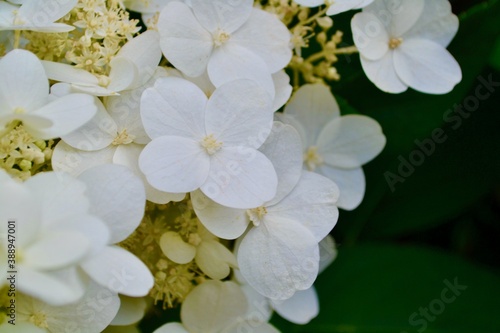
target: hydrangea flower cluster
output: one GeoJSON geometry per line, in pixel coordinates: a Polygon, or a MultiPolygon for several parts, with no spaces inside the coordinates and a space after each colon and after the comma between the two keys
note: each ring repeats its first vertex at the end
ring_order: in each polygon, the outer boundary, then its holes
{"type": "Polygon", "coordinates": [[[164,323],[155,333],[279,332],[268,322],[273,311],[293,323],[306,324],[319,313],[318,296],[312,283],[336,256],[335,244],[330,234],[339,217],[339,209],[353,210],[362,202],[366,185],[362,167],[382,151],[387,141],[377,121],[365,115],[343,115],[327,84],[341,78],[337,71],[338,55],[359,52],[364,73],[379,89],[398,94],[409,88],[436,95],[450,91],[461,79],[460,67],[446,49],[459,26],[447,0],[335,0],[208,1],[204,0],[39,0],[1,0],[0,9],[0,266],[3,272],[17,270],[15,325],[9,312],[8,279],[0,279],[0,332],[137,332],[135,326],[157,303],[164,309],[181,307],[181,322],[164,323]],[[332,15],[354,9],[358,10],[351,22],[355,46],[341,47],[343,32],[333,30],[332,15]],[[7,221],[17,224],[15,242],[10,236],[7,221]],[[140,12],[144,26],[129,17],[129,11],[140,12]],[[308,48],[314,41],[321,51],[311,54],[308,48]]]}

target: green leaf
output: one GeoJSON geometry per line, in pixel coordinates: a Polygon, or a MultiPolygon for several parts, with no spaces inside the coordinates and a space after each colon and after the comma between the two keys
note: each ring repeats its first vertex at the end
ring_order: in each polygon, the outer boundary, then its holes
{"type": "Polygon", "coordinates": [[[500,305],[500,278],[481,267],[474,265],[455,257],[425,248],[417,247],[373,244],[348,248],[340,248],[338,260],[319,277],[316,286],[320,300],[320,315],[305,326],[293,325],[277,318],[272,321],[284,332],[309,333],[404,333],[424,332],[433,333],[469,333],[474,332],[491,333],[500,331],[500,322],[496,319],[500,305]]]}

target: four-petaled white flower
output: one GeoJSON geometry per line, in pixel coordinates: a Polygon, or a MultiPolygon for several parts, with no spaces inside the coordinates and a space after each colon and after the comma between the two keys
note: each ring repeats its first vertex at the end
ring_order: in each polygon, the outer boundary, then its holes
{"type": "Polygon", "coordinates": [[[234,2],[191,0],[191,8],[182,2],[171,2],[161,12],[158,23],[158,29],[161,37],[160,46],[165,56],[173,65],[187,76],[196,77],[207,71],[210,79],[216,87],[228,82],[238,79],[251,79],[263,85],[270,94],[274,97],[274,88],[271,75],[284,68],[289,62],[292,55],[290,44],[291,34],[283,23],[275,16],[262,10],[253,8],[253,0],[243,0],[234,2]]]}
{"type": "Polygon", "coordinates": [[[294,0],[299,4],[306,7],[317,7],[323,5],[327,5],[328,7],[326,15],[330,16],[338,14],[349,10],[362,8],[368,5],[375,0],[294,0]]]}
{"type": "Polygon", "coordinates": [[[353,17],[351,24],[355,43],[360,53],[361,64],[367,76],[377,87],[386,92],[399,93],[406,91],[408,87],[428,94],[441,94],[448,93],[462,78],[460,66],[453,57],[446,49],[458,30],[459,20],[451,11],[449,0],[422,1],[402,0],[396,4],[389,0],[381,0],[375,2],[353,17]]]}
{"type": "Polygon", "coordinates": [[[276,197],[255,208],[246,210],[228,208],[215,203],[198,191],[192,193],[193,207],[204,226],[218,237],[229,239],[240,237],[251,223],[253,225],[241,239],[237,253],[238,265],[245,280],[257,291],[268,298],[280,300],[290,298],[296,291],[308,289],[316,278],[319,267],[319,249],[318,244],[332,229],[337,222],[338,210],[335,204],[339,195],[337,186],[330,180],[320,175],[302,170],[302,147],[299,135],[293,127],[276,122],[272,133],[261,150],[273,163],[278,173],[278,188],[276,197]]]}
{"type": "Polygon", "coordinates": [[[374,120],[368,117],[360,115],[352,115],[340,116],[339,106],[327,86],[321,84],[305,85],[296,92],[285,108],[284,114],[281,119],[295,127],[301,136],[304,147],[304,167],[311,171],[317,172],[331,179],[340,187],[340,197],[337,203],[338,207],[348,210],[356,208],[361,202],[364,196],[366,184],[363,171],[361,166],[374,158],[381,152],[385,145],[386,139],[379,124],[374,120]]]}
{"type": "Polygon", "coordinates": [[[70,31],[76,28],[66,24],[54,22],[68,14],[77,4],[78,0],[67,0],[63,1],[51,0],[38,0],[36,1],[23,1],[19,7],[6,1],[0,1],[0,30],[29,30],[49,33],[64,32],[70,31]]]}
{"type": "Polygon", "coordinates": [[[49,82],[41,63],[35,55],[28,51],[16,49],[10,52],[0,60],[0,109],[0,131],[8,124],[14,121],[22,121],[24,127],[29,134],[38,139],[53,139],[67,134],[82,126],[96,114],[97,110],[93,97],[85,94],[69,94],[60,98],[49,99],[49,82]]]}
{"type": "Polygon", "coordinates": [[[141,98],[141,116],[146,131],[152,140],[141,153],[139,161],[140,168],[151,185],[159,190],[174,193],[181,193],[193,191],[199,188],[211,199],[223,205],[236,208],[249,208],[257,206],[273,198],[276,192],[277,176],[270,160],[257,150],[271,132],[273,115],[271,97],[254,82],[247,80],[235,81],[217,88],[208,100],[205,94],[194,84],[186,80],[172,77],[158,79],[153,88],[146,89],[141,98]]]}

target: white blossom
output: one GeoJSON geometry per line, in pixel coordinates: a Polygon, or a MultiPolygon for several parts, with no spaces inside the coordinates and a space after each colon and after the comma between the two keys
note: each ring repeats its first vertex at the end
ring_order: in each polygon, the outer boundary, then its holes
{"type": "Polygon", "coordinates": [[[392,93],[400,93],[406,91],[408,87],[428,94],[443,94],[451,91],[456,84],[461,81],[462,76],[460,66],[446,48],[457,32],[459,23],[457,18],[451,11],[449,0],[423,1],[405,0],[395,3],[389,0],[378,0],[353,17],[351,24],[355,43],[360,53],[361,63],[368,78],[381,90],[392,93]]]}
{"type": "Polygon", "coordinates": [[[294,0],[299,4],[306,7],[317,7],[323,5],[329,6],[326,13],[329,16],[335,15],[349,10],[362,8],[368,5],[375,0],[294,0]]]}

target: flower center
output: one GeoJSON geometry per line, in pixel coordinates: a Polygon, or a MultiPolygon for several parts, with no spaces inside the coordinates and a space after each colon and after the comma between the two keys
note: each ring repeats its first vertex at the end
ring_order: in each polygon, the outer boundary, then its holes
{"type": "Polygon", "coordinates": [[[130,135],[128,134],[126,129],[123,130],[123,131],[119,133],[113,141],[112,144],[113,145],[118,146],[116,145],[128,144],[132,143],[135,138],[133,135],[130,135]]]}
{"type": "Polygon", "coordinates": [[[43,328],[48,328],[47,318],[45,313],[39,311],[34,313],[29,317],[29,322],[30,322],[38,327],[43,328]]]}
{"type": "Polygon", "coordinates": [[[215,153],[220,150],[223,145],[223,142],[219,141],[215,138],[213,134],[210,134],[203,138],[202,142],[201,140],[201,145],[206,151],[209,155],[213,155],[215,153]]]}
{"type": "Polygon", "coordinates": [[[389,42],[389,47],[390,49],[394,49],[398,47],[403,41],[403,39],[401,38],[391,38],[389,42]]]}
{"type": "Polygon", "coordinates": [[[216,46],[220,46],[226,42],[228,41],[231,36],[226,32],[222,30],[219,29],[214,35],[214,43],[216,46]]]}
{"type": "Polygon", "coordinates": [[[322,157],[318,152],[318,147],[316,146],[313,146],[309,147],[304,155],[304,160],[308,169],[313,172],[316,168],[324,163],[324,159],[322,157]]]}
{"type": "Polygon", "coordinates": [[[267,211],[266,207],[262,206],[257,208],[247,210],[246,212],[250,220],[253,222],[254,226],[259,226],[262,221],[264,217],[267,213],[267,211]]]}
{"type": "Polygon", "coordinates": [[[17,107],[12,111],[16,114],[22,114],[26,113],[26,110],[22,107],[17,107]]]}

